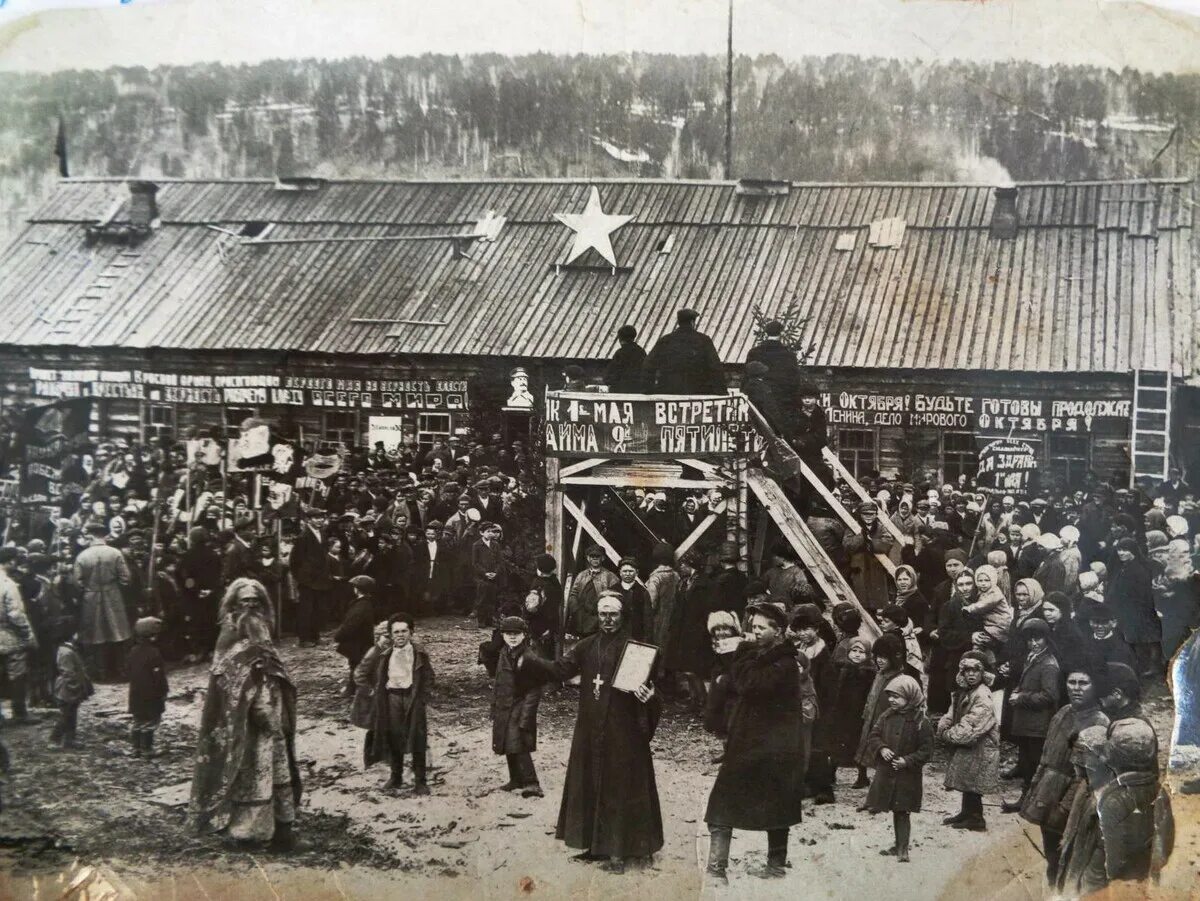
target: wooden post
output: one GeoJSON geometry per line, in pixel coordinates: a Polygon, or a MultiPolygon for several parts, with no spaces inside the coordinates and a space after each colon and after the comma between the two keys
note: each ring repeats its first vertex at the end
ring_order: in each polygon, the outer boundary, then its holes
{"type": "Polygon", "coordinates": [[[748,461],[742,458],[737,461],[735,469],[737,482],[737,537],[739,552],[739,565],[745,571],[749,571],[749,528],[748,505],[748,489],[746,477],[748,468],[748,461]]]}

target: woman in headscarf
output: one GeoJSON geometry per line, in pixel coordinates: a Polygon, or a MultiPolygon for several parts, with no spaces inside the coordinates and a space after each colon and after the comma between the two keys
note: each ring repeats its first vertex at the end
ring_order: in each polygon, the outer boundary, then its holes
{"type": "Polygon", "coordinates": [[[956,577],[949,599],[940,607],[935,638],[941,651],[939,655],[942,665],[942,678],[936,681],[940,693],[930,700],[937,710],[949,709],[950,695],[958,673],[959,662],[961,655],[972,648],[972,634],[976,629],[978,620],[968,615],[965,611],[978,597],[973,570],[965,569],[956,577]]]}
{"type": "MultiPolygon", "coordinates": [[[[1078,546],[1080,535],[1079,529],[1071,525],[1066,525],[1059,530],[1059,537],[1063,545],[1059,555],[1065,574],[1065,586],[1059,589],[1073,602],[1073,595],[1077,588],[1079,574],[1082,569],[1082,555],[1078,546]]],[[[1047,588],[1047,593],[1054,589],[1047,588]]]]}
{"type": "MultiPolygon", "coordinates": [[[[907,674],[919,681],[920,673],[913,670],[906,662],[906,649],[903,639],[899,634],[885,633],[875,640],[871,648],[875,671],[875,675],[863,708],[862,727],[855,753],[856,764],[863,768],[873,766],[876,759],[867,751],[867,739],[874,724],[887,705],[884,690],[889,682],[898,675],[907,674]]],[[[859,809],[865,809],[865,802],[859,809]]]]}
{"type": "Polygon", "coordinates": [[[270,842],[273,849],[288,852],[294,848],[293,826],[302,788],[295,755],[296,690],[270,638],[270,608],[265,589],[252,579],[237,579],[229,586],[221,605],[222,634],[218,645],[200,724],[189,814],[192,822],[199,831],[224,832],[237,841],[270,842]]]}
{"type": "MultiPolygon", "coordinates": [[[[1016,744],[1018,752],[1016,766],[1012,774],[1022,779],[1023,793],[1027,791],[1040,758],[1049,722],[1060,703],[1061,668],[1049,644],[1050,628],[1043,619],[1034,617],[1026,619],[1019,629],[1025,657],[1020,666],[1020,672],[1005,696],[1005,717],[1008,721],[1011,740],[1016,744]]],[[[1021,808],[1019,802],[1002,805],[1005,812],[1015,812],[1021,808]]]]}
{"type": "Polygon", "coordinates": [[[706,701],[704,725],[705,729],[723,738],[727,735],[729,708],[729,675],[734,653],[741,644],[743,633],[737,619],[731,612],[721,610],[710,613],[708,617],[707,630],[710,637],[715,662],[711,671],[711,682],[706,701]]]}
{"type": "Polygon", "coordinates": [[[932,759],[934,747],[933,730],[925,711],[925,697],[918,682],[908,676],[900,675],[891,680],[884,689],[887,707],[874,724],[867,739],[867,752],[875,758],[875,769],[865,805],[871,813],[892,812],[895,840],[892,848],[882,850],[880,854],[896,856],[899,862],[908,862],[911,830],[911,812],[920,812],[923,792],[922,778],[924,765],[932,759]]]}
{"type": "Polygon", "coordinates": [[[982,796],[998,791],[999,729],[990,687],[993,675],[994,659],[989,651],[971,650],[961,656],[957,681],[958,689],[953,696],[951,709],[939,719],[936,738],[951,750],[945,777],[945,788],[963,793],[960,813],[944,819],[943,823],[954,828],[986,832],[986,822],[983,815],[982,796]]]}
{"type": "Polygon", "coordinates": [[[928,649],[931,641],[925,627],[929,614],[929,603],[920,590],[916,571],[912,566],[905,564],[897,567],[893,575],[894,587],[891,603],[903,607],[908,614],[913,630],[923,651],[928,649]]]}

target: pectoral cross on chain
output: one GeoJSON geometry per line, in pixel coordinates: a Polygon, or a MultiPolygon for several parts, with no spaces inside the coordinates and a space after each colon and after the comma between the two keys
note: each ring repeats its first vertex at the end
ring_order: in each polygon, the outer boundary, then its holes
{"type": "Polygon", "coordinates": [[[605,684],[605,680],[597,673],[593,681],[594,688],[593,693],[594,699],[599,700],[601,686],[605,684]]]}

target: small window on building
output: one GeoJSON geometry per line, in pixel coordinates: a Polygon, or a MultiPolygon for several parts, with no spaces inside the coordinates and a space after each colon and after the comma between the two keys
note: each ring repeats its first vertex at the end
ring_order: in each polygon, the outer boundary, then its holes
{"type": "Polygon", "coordinates": [[[356,411],[325,411],[322,417],[322,440],[327,443],[344,445],[348,448],[352,448],[357,444],[358,422],[358,415],[356,411]]]}
{"type": "Polygon", "coordinates": [[[1090,465],[1090,437],[1082,435],[1071,435],[1050,433],[1047,448],[1048,455],[1047,468],[1051,478],[1051,486],[1072,489],[1084,485],[1090,465]]]}
{"type": "Polygon", "coordinates": [[[978,453],[974,433],[947,431],[942,433],[942,451],[941,458],[943,482],[956,483],[960,476],[974,478],[978,469],[978,453]]]}
{"type": "Polygon", "coordinates": [[[224,430],[227,438],[235,438],[239,436],[242,423],[249,418],[257,417],[257,409],[250,407],[224,407],[224,430]]]}
{"type": "Polygon", "coordinates": [[[449,414],[418,413],[418,431],[417,438],[419,446],[422,452],[430,450],[435,439],[440,438],[447,441],[451,432],[451,418],[449,414]]]}
{"type": "Polygon", "coordinates": [[[145,409],[144,430],[144,439],[150,438],[169,439],[174,435],[176,426],[174,406],[166,404],[149,404],[145,409]]]}
{"type": "Polygon", "coordinates": [[[857,480],[861,480],[877,468],[878,450],[877,432],[871,429],[838,429],[837,434],[837,450],[838,458],[846,468],[857,480]]]}

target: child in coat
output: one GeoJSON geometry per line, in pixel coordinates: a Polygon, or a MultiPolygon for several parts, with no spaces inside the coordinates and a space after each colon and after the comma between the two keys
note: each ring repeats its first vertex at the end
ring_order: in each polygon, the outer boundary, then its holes
{"type": "Polygon", "coordinates": [[[129,678],[129,711],[133,718],[131,734],[135,757],[153,757],[154,734],[161,720],[168,691],[164,659],[157,645],[158,637],[163,627],[162,621],[154,617],[146,617],[137,620],[134,626],[135,641],[126,661],[129,678]]]}
{"type": "Polygon", "coordinates": [[[51,734],[49,742],[51,747],[72,748],[78,747],[76,736],[78,709],[81,703],[95,693],[76,640],[72,637],[61,642],[56,653],[56,676],[54,684],[54,696],[59,708],[60,716],[51,734]]]}
{"type": "Polygon", "coordinates": [[[528,647],[528,624],[520,616],[511,615],[502,617],[497,630],[503,642],[498,646],[488,641],[480,646],[479,660],[495,680],[492,705],[493,751],[506,757],[510,780],[500,788],[506,791],[519,791],[523,797],[544,797],[532,757],[536,744],[537,715],[541,696],[541,681],[536,675],[522,669],[522,657],[528,647]]]}
{"type": "Polygon", "coordinates": [[[932,759],[934,744],[933,728],[926,715],[924,694],[917,680],[907,675],[900,675],[891,680],[884,689],[887,707],[872,727],[866,747],[877,763],[865,803],[871,813],[892,811],[895,840],[894,845],[879,853],[895,856],[899,862],[908,862],[911,830],[911,812],[920,812],[923,792],[922,778],[923,768],[932,759]]]}
{"type": "Polygon", "coordinates": [[[334,637],[337,652],[348,659],[349,673],[345,694],[351,698],[356,694],[355,675],[357,667],[374,643],[374,598],[376,590],[376,580],[366,575],[356,575],[348,581],[353,594],[353,598],[334,637]]]}

